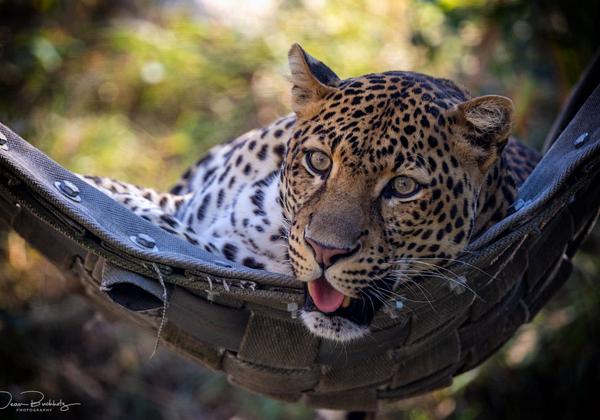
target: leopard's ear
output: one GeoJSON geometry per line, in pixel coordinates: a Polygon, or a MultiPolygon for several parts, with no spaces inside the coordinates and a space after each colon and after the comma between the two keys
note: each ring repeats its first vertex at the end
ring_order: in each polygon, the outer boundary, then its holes
{"type": "Polygon", "coordinates": [[[459,153],[475,161],[484,174],[500,155],[507,142],[512,128],[514,108],[511,100],[506,97],[494,95],[488,95],[471,99],[457,105],[450,111],[450,115],[454,118],[458,128],[457,144],[459,153]]]}
{"type": "Polygon", "coordinates": [[[289,51],[288,56],[289,65],[291,72],[291,80],[293,84],[292,91],[292,108],[298,117],[304,119],[314,116],[320,109],[322,99],[329,93],[335,90],[340,80],[338,76],[327,66],[314,58],[304,51],[301,46],[297,44],[293,44],[289,51]]]}

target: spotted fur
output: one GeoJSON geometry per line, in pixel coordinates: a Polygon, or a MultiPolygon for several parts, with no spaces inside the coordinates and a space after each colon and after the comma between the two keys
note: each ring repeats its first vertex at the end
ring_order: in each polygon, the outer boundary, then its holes
{"type": "Polygon", "coordinates": [[[506,215],[519,187],[538,161],[537,154],[509,137],[512,121],[512,104],[509,99],[497,96],[471,97],[468,92],[451,81],[411,72],[386,72],[341,80],[327,67],[294,44],[289,55],[292,78],[292,106],[295,113],[217,147],[186,172],[170,193],[160,193],[102,178],[85,177],[138,215],[206,250],[249,267],[294,275],[300,281],[309,282],[322,277],[336,290],[353,299],[350,306],[330,314],[319,311],[308,298],[301,317],[309,330],[323,338],[344,341],[364,336],[374,313],[365,314],[366,302],[375,302],[387,296],[397,283],[455,259],[471,239],[506,215]],[[316,151],[327,156],[331,163],[328,173],[316,173],[307,162],[307,156],[316,151]],[[399,175],[418,185],[418,191],[410,197],[399,196],[391,185],[399,175]],[[323,251],[343,249],[324,264],[311,242],[319,244],[323,251]]]}

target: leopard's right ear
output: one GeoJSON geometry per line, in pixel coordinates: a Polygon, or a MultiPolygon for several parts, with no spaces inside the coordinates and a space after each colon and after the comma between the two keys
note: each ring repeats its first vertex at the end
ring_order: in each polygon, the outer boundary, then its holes
{"type": "Polygon", "coordinates": [[[506,97],[495,95],[487,95],[468,100],[455,106],[448,112],[458,123],[459,136],[456,143],[459,154],[476,161],[480,168],[482,173],[486,172],[499,157],[507,141],[512,128],[514,109],[512,101],[506,97]]]}
{"type": "Polygon", "coordinates": [[[291,80],[293,84],[292,93],[292,107],[298,118],[305,119],[312,117],[321,109],[322,99],[329,93],[336,89],[340,81],[339,77],[327,66],[306,53],[299,44],[293,44],[288,53],[288,59],[291,72],[291,80]]]}

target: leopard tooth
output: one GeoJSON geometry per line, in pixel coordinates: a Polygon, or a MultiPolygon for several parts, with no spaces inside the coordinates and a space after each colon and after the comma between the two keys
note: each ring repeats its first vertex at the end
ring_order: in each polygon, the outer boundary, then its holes
{"type": "Polygon", "coordinates": [[[345,296],[341,306],[344,308],[346,308],[350,305],[351,301],[351,297],[347,296],[345,296]]]}

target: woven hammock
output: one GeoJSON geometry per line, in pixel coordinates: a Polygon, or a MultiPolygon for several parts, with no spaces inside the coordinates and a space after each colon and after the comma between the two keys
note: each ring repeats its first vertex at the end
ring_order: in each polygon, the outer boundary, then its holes
{"type": "Polygon", "coordinates": [[[138,217],[55,162],[0,123],[0,220],[18,232],[67,275],[81,280],[94,301],[103,309],[129,318],[154,331],[161,325],[163,307],[168,307],[160,338],[176,351],[213,370],[224,372],[232,384],[284,401],[302,401],[311,406],[338,409],[372,411],[382,402],[398,400],[450,385],[453,377],[482,363],[515,333],[518,327],[531,319],[567,279],[572,269],[571,258],[595,222],[600,204],[600,59],[596,58],[579,83],[548,137],[543,158],[521,188],[511,214],[471,242],[461,259],[448,268],[456,279],[453,288],[434,279],[419,279],[420,289],[428,290],[428,303],[418,289],[399,289],[400,298],[389,302],[375,315],[370,336],[343,345],[310,335],[297,317],[305,298],[303,287],[289,277],[244,267],[198,249],[138,217]]]}

